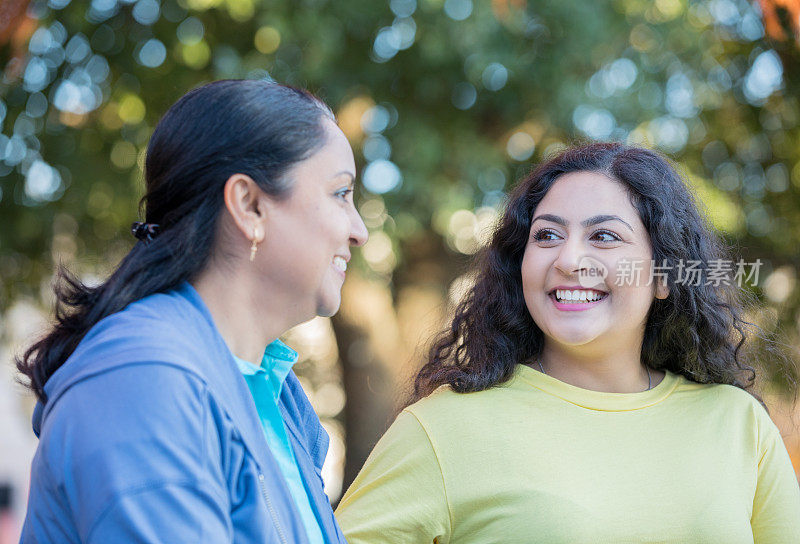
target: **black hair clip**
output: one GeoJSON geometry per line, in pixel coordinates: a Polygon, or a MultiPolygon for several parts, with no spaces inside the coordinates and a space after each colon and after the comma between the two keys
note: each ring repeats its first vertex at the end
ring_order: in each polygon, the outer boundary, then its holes
{"type": "Polygon", "coordinates": [[[153,240],[160,232],[160,228],[159,224],[139,222],[134,222],[131,227],[131,232],[137,239],[148,242],[153,240]]]}

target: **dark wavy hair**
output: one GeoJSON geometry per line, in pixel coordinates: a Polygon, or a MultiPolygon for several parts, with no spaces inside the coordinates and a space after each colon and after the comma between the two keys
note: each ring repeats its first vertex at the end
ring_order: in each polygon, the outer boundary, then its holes
{"type": "Polygon", "coordinates": [[[96,286],[87,286],[63,267],[58,270],[54,288],[56,298],[55,325],[49,333],[30,347],[15,363],[25,382],[41,402],[46,403],[45,384],[69,357],[89,330],[102,319],[151,294],[168,291],[202,271],[212,255],[223,201],[223,189],[228,177],[237,173],[249,175],[267,194],[279,199],[287,197],[293,184],[286,174],[290,167],[308,157],[325,143],[323,119],[334,121],[333,113],[324,103],[307,91],[263,80],[221,80],[192,90],[176,102],[158,123],[148,145],[145,168],[146,194],[140,202],[147,223],[159,225],[159,234],[150,240],[138,241],[106,281],[96,286]]]}
{"type": "MultiPolygon", "coordinates": [[[[650,236],[654,262],[673,266],[666,272],[670,292],[666,300],[655,299],[648,314],[641,353],[642,363],[653,369],[666,369],[699,383],[730,384],[746,390],[760,400],[753,387],[756,375],[745,354],[753,336],[770,344],[771,340],[759,327],[744,319],[747,308],[755,307],[755,298],[733,282],[707,285],[704,275],[697,286],[676,282],[675,262],[695,260],[704,266],[714,259],[725,259],[729,250],[702,218],[690,192],[679,174],[665,158],[653,151],[614,143],[594,143],[569,149],[541,164],[513,190],[489,244],[478,255],[473,266],[475,283],[457,306],[451,325],[435,339],[426,362],[415,378],[411,403],[426,396],[442,385],[449,385],[454,392],[465,393],[483,390],[511,379],[516,366],[542,354],[544,336],[527,309],[521,284],[521,263],[530,234],[531,219],[536,208],[559,177],[569,172],[598,172],[622,183],[650,236]]],[[[787,357],[774,350],[784,363],[785,374],[796,395],[796,387],[787,357]]]]}

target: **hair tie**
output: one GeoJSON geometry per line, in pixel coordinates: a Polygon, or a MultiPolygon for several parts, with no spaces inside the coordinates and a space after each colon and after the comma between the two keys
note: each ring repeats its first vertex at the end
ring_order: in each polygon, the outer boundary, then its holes
{"type": "Polygon", "coordinates": [[[160,226],[154,223],[134,222],[131,227],[131,232],[137,239],[148,242],[153,240],[160,232],[160,226]]]}

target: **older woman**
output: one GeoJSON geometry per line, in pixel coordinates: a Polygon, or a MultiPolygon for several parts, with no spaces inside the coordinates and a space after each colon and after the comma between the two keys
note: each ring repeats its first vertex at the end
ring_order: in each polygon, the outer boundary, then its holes
{"type": "Polygon", "coordinates": [[[349,543],[616,543],[800,543],[800,489],[778,429],[751,390],[753,375],[738,342],[749,335],[733,277],[685,281],[693,260],[707,266],[724,257],[716,238],[705,226],[683,182],[668,162],[653,152],[617,144],[593,144],[569,150],[543,164],[515,189],[491,242],[476,266],[476,281],[416,379],[415,402],[403,410],[376,447],[339,505],[337,515],[349,543]]]}
{"type": "Polygon", "coordinates": [[[368,233],[352,201],[355,172],[353,152],[328,107],[307,92],[264,81],[219,81],[193,90],[172,106],[157,126],[147,149],[145,219],[132,229],[139,241],[104,283],[91,288],[63,272],[54,328],[17,362],[39,400],[32,423],[40,441],[32,466],[30,497],[22,541],[72,543],[153,542],[321,543],[344,542],[323,489],[320,472],[329,440],[291,368],[298,354],[276,339],[290,327],[319,315],[329,316],[337,311],[351,247],[364,244],[368,233]]]}

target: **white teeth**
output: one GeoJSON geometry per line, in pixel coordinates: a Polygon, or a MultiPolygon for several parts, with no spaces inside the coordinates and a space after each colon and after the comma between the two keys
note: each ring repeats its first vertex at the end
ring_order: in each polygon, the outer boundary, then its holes
{"type": "Polygon", "coordinates": [[[569,301],[578,303],[585,302],[593,302],[602,299],[605,294],[592,290],[564,290],[558,289],[556,292],[556,298],[560,301],[569,301]]]}
{"type": "Polygon", "coordinates": [[[347,268],[347,263],[345,259],[341,257],[337,256],[333,258],[333,263],[340,271],[345,272],[347,268]]]}

